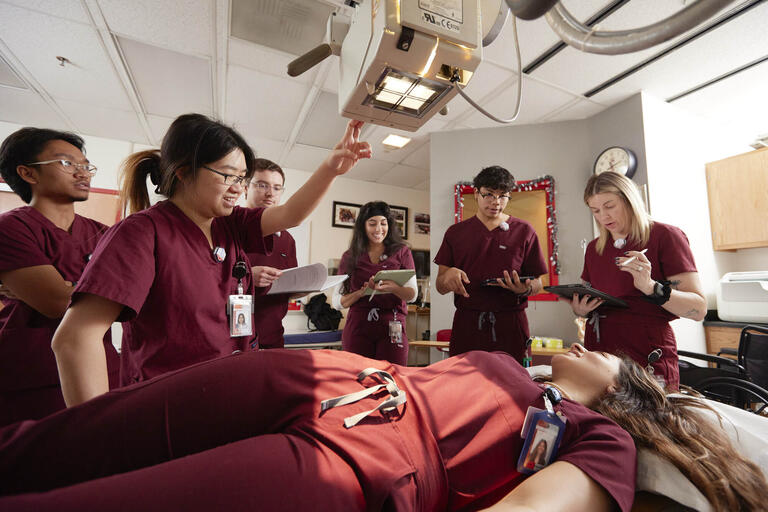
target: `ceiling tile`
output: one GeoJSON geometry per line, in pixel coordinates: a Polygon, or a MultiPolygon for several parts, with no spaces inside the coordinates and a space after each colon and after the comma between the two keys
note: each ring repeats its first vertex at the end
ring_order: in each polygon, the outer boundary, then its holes
{"type": "Polygon", "coordinates": [[[396,165],[377,180],[378,183],[407,188],[412,188],[422,183],[429,178],[429,172],[428,168],[421,168],[404,165],[396,165]]]}
{"type": "MultiPolygon", "coordinates": [[[[551,86],[541,83],[526,76],[523,83],[520,113],[517,119],[512,125],[517,125],[537,122],[544,116],[572,101],[575,97],[568,93],[551,86]]],[[[487,111],[497,117],[504,119],[513,116],[517,97],[516,83],[509,85],[506,90],[502,92],[483,106],[487,111]]],[[[463,120],[462,124],[471,128],[498,127],[505,126],[476,111],[470,116],[463,120]]]]}
{"type": "Polygon", "coordinates": [[[374,159],[360,159],[357,163],[344,177],[348,178],[374,182],[381,178],[384,174],[395,166],[393,163],[374,159]]]}
{"type": "MultiPolygon", "coordinates": [[[[535,77],[560,86],[580,95],[672,45],[686,35],[683,34],[667,42],[646,50],[620,55],[601,55],[582,52],[570,47],[563,50],[532,73],[535,77]]],[[[622,30],[638,27],[657,22],[678,11],[682,6],[682,2],[670,2],[666,0],[647,0],[643,2],[631,2],[619,9],[600,24],[600,30],[622,30]]],[[[659,77],[665,81],[667,77],[659,77]]],[[[600,101],[608,101],[601,97],[600,101]]],[[[640,90],[635,88],[633,92],[640,90]]]]}
{"type": "Polygon", "coordinates": [[[673,102],[675,106],[704,117],[730,123],[745,131],[750,132],[756,137],[768,134],[768,103],[765,99],[765,86],[768,82],[768,61],[716,83],[673,102]]]}
{"type": "MultiPolygon", "coordinates": [[[[244,134],[248,143],[256,153],[259,158],[265,158],[276,162],[279,158],[285,145],[285,141],[278,141],[261,137],[251,137],[244,134]]],[[[317,167],[318,161],[315,167],[317,167]]]]}
{"type": "Polygon", "coordinates": [[[328,17],[335,9],[326,2],[311,0],[231,0],[231,35],[246,40],[274,48],[298,56],[310,51],[323,41],[328,17]]]}
{"type": "Polygon", "coordinates": [[[171,117],[190,112],[208,114],[212,112],[213,95],[211,81],[211,59],[187,55],[121,37],[118,40],[147,114],[171,117]]]}
{"type": "Polygon", "coordinates": [[[147,115],[146,118],[153,136],[155,144],[159,146],[166,132],[175,118],[151,115],[147,115]]]}
{"type": "Polygon", "coordinates": [[[342,117],[338,112],[338,100],[336,94],[325,92],[320,92],[311,111],[304,122],[297,138],[298,143],[330,149],[334,147],[344,132],[348,123],[348,119],[342,117]]]}
{"type": "Polygon", "coordinates": [[[418,190],[422,190],[429,191],[430,180],[427,180],[411,188],[418,190]]]}
{"type": "Polygon", "coordinates": [[[26,126],[43,126],[55,129],[70,130],[70,126],[37,94],[28,90],[5,87],[0,87],[0,121],[14,123],[26,126]]]}
{"type": "Polygon", "coordinates": [[[0,32],[2,39],[14,56],[44,89],[53,97],[86,103],[96,106],[130,111],[131,105],[96,32],[93,27],[0,3],[0,32]],[[59,54],[72,62],[62,68],[56,59],[59,54]],[[37,34],[46,35],[41,38],[37,34]],[[30,34],[36,35],[33,39],[30,34]]]}
{"type": "Polygon", "coordinates": [[[593,96],[594,100],[608,104],[621,100],[640,90],[646,91],[660,98],[667,98],[719,76],[765,55],[768,47],[768,2],[751,9],[750,14],[740,16],[667,55],[605,90],[593,96]]]}
{"type": "MultiPolygon", "coordinates": [[[[312,83],[317,75],[317,66],[296,77],[290,77],[287,73],[287,65],[297,56],[271,48],[235,38],[229,38],[229,49],[228,53],[229,63],[278,77],[304,83],[312,83]]],[[[338,79],[338,63],[335,69],[336,78],[338,79]]],[[[339,57],[331,57],[337,59],[339,57]]]]}
{"type": "MultiPolygon", "coordinates": [[[[536,20],[517,20],[518,37],[521,49],[521,59],[523,68],[560,40],[543,17],[536,20]]],[[[517,70],[512,22],[510,15],[501,33],[493,43],[487,47],[483,48],[484,59],[509,69],[517,70]]],[[[586,20],[606,5],[607,0],[581,0],[577,2],[569,2],[567,6],[570,12],[579,20],[586,20]]]]}
{"type": "Polygon", "coordinates": [[[26,89],[28,88],[26,84],[4,59],[0,54],[0,85],[3,86],[13,87],[22,89],[26,89]]]}
{"type": "Polygon", "coordinates": [[[45,14],[83,23],[91,23],[85,11],[81,0],[2,0],[6,3],[45,14]]]}
{"type": "Polygon", "coordinates": [[[513,80],[518,74],[509,70],[484,61],[480,65],[473,76],[468,85],[464,90],[467,95],[475,101],[479,102],[505,82],[513,80]]]}
{"type": "Polygon", "coordinates": [[[114,139],[144,143],[149,143],[147,136],[143,130],[135,112],[104,108],[82,103],[59,99],[57,102],[76,127],[79,133],[114,139]]]}
{"type": "Polygon", "coordinates": [[[401,162],[410,166],[423,168],[428,169],[430,168],[430,160],[429,143],[426,143],[414,151],[407,157],[401,162]]]}
{"type": "Polygon", "coordinates": [[[308,86],[289,79],[278,78],[238,66],[230,66],[227,82],[227,118],[234,124],[248,125],[250,134],[276,140],[287,140],[293,128],[308,91],[308,86]]]}
{"type": "Polygon", "coordinates": [[[329,151],[326,149],[296,144],[291,149],[284,162],[278,162],[282,167],[310,172],[314,172],[322,162],[328,155],[329,151]]]}
{"type": "Polygon", "coordinates": [[[213,2],[209,0],[178,0],[168,1],[146,0],[97,0],[102,12],[112,32],[154,45],[193,54],[209,56],[213,55],[211,39],[213,32],[213,2]]]}
{"type": "Polygon", "coordinates": [[[372,153],[374,159],[395,163],[399,163],[422,144],[427,138],[426,134],[418,136],[414,133],[381,126],[376,126],[365,135],[365,140],[371,144],[372,153]],[[382,142],[389,134],[393,134],[412,139],[410,142],[400,149],[395,149],[385,146],[382,142]]]}

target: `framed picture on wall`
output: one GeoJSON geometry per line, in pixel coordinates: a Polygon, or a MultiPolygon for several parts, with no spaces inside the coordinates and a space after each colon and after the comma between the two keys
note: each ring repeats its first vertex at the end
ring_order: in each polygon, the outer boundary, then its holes
{"type": "Polygon", "coordinates": [[[398,206],[390,205],[390,209],[393,215],[396,224],[399,228],[403,239],[408,239],[408,208],[398,206]]]}
{"type": "Polygon", "coordinates": [[[358,204],[333,201],[333,211],[332,226],[336,227],[353,229],[361,204],[358,204]]]}

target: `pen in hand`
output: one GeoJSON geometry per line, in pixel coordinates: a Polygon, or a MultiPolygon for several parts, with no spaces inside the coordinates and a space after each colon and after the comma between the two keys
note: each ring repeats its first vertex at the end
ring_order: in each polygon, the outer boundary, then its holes
{"type": "MultiPolygon", "coordinates": [[[[633,261],[637,258],[637,256],[633,256],[631,257],[621,264],[621,266],[625,266],[633,261]]],[[[647,248],[640,251],[641,254],[645,254],[646,253],[648,249],[647,248]]]]}
{"type": "MultiPolygon", "coordinates": [[[[376,293],[376,288],[374,288],[369,298],[369,302],[371,301],[376,293]]],[[[383,281],[380,280],[377,284],[377,286],[379,286],[381,285],[383,281]]]]}

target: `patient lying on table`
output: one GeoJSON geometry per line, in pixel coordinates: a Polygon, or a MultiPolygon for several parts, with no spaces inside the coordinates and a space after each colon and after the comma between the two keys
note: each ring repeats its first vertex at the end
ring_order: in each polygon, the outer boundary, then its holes
{"type": "Polygon", "coordinates": [[[192,507],[202,510],[476,510],[488,507],[522,505],[538,510],[630,510],[635,495],[636,446],[649,447],[676,466],[718,510],[758,510],[766,501],[765,480],[757,466],[737,453],[724,435],[683,405],[699,407],[688,398],[666,397],[653,379],[634,363],[578,346],[552,360],[552,382],[538,384],[509,354],[471,352],[422,368],[407,368],[338,351],[266,351],[245,353],[203,363],[107,394],[35,422],[18,423],[0,430],[0,510],[173,510],[192,507]],[[546,455],[534,454],[539,462],[525,465],[528,453],[547,438],[546,455]]]}

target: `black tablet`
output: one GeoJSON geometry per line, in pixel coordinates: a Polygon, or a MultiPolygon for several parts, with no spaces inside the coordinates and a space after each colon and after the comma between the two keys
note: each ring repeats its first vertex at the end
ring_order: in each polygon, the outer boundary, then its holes
{"type": "Polygon", "coordinates": [[[550,292],[568,299],[572,299],[574,294],[578,294],[580,297],[587,295],[605,300],[604,305],[616,307],[621,307],[625,308],[629,305],[624,301],[594,288],[581,284],[566,284],[568,285],[546,286],[543,289],[550,292]]]}

